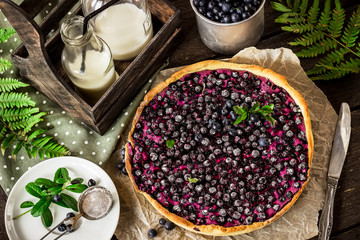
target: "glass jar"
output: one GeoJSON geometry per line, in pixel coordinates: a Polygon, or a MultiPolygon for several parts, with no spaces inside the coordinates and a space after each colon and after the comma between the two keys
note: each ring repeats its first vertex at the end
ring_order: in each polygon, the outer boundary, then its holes
{"type": "MultiPolygon", "coordinates": [[[[94,28],[95,33],[105,41],[109,46],[112,52],[113,58],[116,60],[130,60],[136,57],[151,39],[153,35],[153,30],[150,11],[148,5],[147,0],[119,0],[118,2],[101,12],[90,21],[90,22],[94,28]]],[[[82,9],[85,16],[96,10],[111,0],[82,0],[82,9]]]]}
{"type": "Polygon", "coordinates": [[[63,22],[60,31],[62,39],[65,44],[61,58],[62,64],[65,71],[75,86],[78,91],[79,95],[83,97],[89,104],[94,105],[112,84],[117,78],[111,53],[110,49],[105,42],[93,33],[93,28],[89,25],[86,33],[83,34],[84,17],[80,16],[73,16],[63,22]]]}

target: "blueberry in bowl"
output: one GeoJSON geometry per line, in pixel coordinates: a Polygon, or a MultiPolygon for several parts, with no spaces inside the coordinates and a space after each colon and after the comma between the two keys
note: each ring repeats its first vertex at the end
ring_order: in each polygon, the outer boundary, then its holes
{"type": "Polygon", "coordinates": [[[170,221],[191,231],[214,236],[243,234],[264,227],[281,217],[297,200],[308,181],[314,146],[308,109],[303,97],[287,83],[286,78],[270,70],[253,65],[246,65],[217,61],[204,61],[184,68],[156,87],[147,94],[138,109],[133,122],[125,152],[125,166],[135,189],[146,197],[149,202],[170,221]]]}
{"type": "Polygon", "coordinates": [[[200,37],[202,41],[207,47],[216,52],[224,54],[234,54],[244,48],[256,44],[261,38],[264,28],[264,8],[265,0],[189,0],[195,15],[200,37]]]}

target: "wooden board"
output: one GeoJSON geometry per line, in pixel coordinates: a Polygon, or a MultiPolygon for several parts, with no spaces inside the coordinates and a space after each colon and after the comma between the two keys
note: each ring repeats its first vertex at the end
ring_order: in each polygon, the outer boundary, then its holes
{"type": "MultiPolygon", "coordinates": [[[[154,36],[146,46],[135,59],[129,62],[115,62],[115,67],[119,74],[119,78],[115,82],[94,106],[90,106],[77,94],[73,85],[61,66],[61,53],[64,46],[58,29],[51,38],[45,41],[46,37],[51,30],[57,28],[59,22],[77,2],[70,0],[60,0],[53,9],[39,25],[35,23],[33,19],[41,10],[39,6],[43,6],[50,1],[26,0],[19,6],[9,0],[4,0],[0,2],[0,7],[17,32],[23,43],[12,55],[15,65],[20,69],[20,74],[29,80],[31,84],[71,114],[101,134],[105,133],[108,128],[122,111],[128,105],[148,79],[152,76],[163,63],[171,47],[175,45],[180,38],[178,36],[181,32],[181,20],[180,11],[165,0],[149,0],[149,4],[154,26],[154,36]],[[40,4],[35,9],[30,6],[40,4]]],[[[81,10],[79,7],[74,13],[81,14],[81,10]]]]}

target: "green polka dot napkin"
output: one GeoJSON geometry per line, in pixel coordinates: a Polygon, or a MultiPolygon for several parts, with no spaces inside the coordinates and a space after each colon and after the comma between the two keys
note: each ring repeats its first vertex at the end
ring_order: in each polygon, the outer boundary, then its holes
{"type": "MultiPolygon", "coordinates": [[[[101,166],[108,160],[122,132],[125,128],[131,117],[147,91],[151,84],[151,80],[149,80],[132,102],[124,111],[104,135],[102,136],[98,134],[81,122],[66,112],[56,104],[32,87],[21,89],[36,102],[36,106],[40,108],[40,111],[49,113],[44,117],[44,121],[40,123],[38,127],[45,129],[49,129],[45,134],[53,137],[57,142],[66,146],[70,151],[70,155],[85,158],[101,166]]],[[[8,149],[4,155],[0,155],[0,184],[7,195],[20,176],[33,166],[41,161],[40,158],[30,159],[24,150],[20,151],[15,161],[11,156],[12,149],[8,149]]],[[[0,43],[0,57],[7,59],[11,59],[10,55],[22,41],[15,33],[6,43],[0,43]]],[[[7,72],[0,72],[0,78],[9,77],[21,79],[14,64],[7,72]]],[[[44,18],[54,4],[50,3],[37,17],[37,21],[44,18]]],[[[0,11],[0,26],[6,28],[11,27],[4,15],[0,11]]],[[[16,3],[22,2],[17,0],[16,3]]]]}

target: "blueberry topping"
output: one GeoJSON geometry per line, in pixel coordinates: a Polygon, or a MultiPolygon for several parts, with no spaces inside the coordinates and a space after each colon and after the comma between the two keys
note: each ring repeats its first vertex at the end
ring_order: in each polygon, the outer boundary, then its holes
{"type": "MultiPolygon", "coordinates": [[[[308,176],[308,148],[302,114],[298,112],[295,103],[288,93],[268,80],[248,72],[222,69],[189,74],[172,83],[160,93],[143,109],[132,135],[133,149],[129,151],[131,170],[131,176],[140,190],[147,193],[172,213],[184,218],[197,225],[213,223],[228,227],[251,224],[271,218],[300,190],[308,176]],[[274,103],[273,117],[276,121],[274,126],[261,114],[252,112],[239,124],[233,124],[241,114],[234,111],[234,105],[249,110],[258,102],[260,107],[274,103]]],[[[241,18],[243,13],[253,11],[254,1],[245,7],[240,0],[235,10],[223,11],[222,7],[227,4],[232,6],[238,1],[214,1],[200,0],[196,5],[205,8],[207,16],[214,18],[219,15],[222,22],[233,21],[233,16],[241,18]]],[[[117,167],[127,175],[125,164],[122,160],[117,167]]],[[[172,224],[160,218],[159,223],[165,225],[172,224]]]]}

